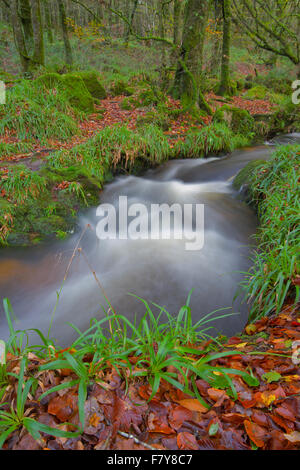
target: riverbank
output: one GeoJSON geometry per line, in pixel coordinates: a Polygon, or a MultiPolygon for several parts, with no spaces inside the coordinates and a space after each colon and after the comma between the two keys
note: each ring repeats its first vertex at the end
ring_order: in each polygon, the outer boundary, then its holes
{"type": "Polygon", "coordinates": [[[97,205],[103,185],[108,182],[117,174],[139,174],[147,168],[154,167],[170,159],[187,158],[204,158],[210,155],[222,155],[284,129],[297,129],[297,113],[292,119],[290,105],[286,103],[283,95],[276,100],[266,88],[254,86],[248,90],[240,90],[237,96],[226,99],[217,96],[211,91],[206,94],[215,116],[206,116],[202,111],[196,116],[181,108],[180,102],[161,92],[146,79],[138,76],[131,82],[132,86],[121,80],[111,83],[108,92],[102,87],[100,74],[82,71],[66,74],[46,73],[32,81],[21,80],[8,89],[8,100],[0,129],[0,175],[1,181],[0,204],[0,242],[2,246],[28,246],[55,239],[64,239],[77,228],[77,214],[81,209],[97,205]]]}
{"type": "Polygon", "coordinates": [[[280,147],[268,162],[258,163],[238,176],[236,184],[248,184],[251,200],[256,202],[261,219],[260,239],[267,259],[263,260],[264,253],[258,252],[253,270],[266,281],[261,286],[255,282],[257,290],[253,295],[252,274],[248,284],[254,303],[253,317],[260,316],[259,320],[248,324],[242,334],[229,338],[222,336],[212,339],[206,329],[217,314],[205,317],[193,326],[189,299],[176,318],[162,310],[159,319],[154,315],[149,304],[144,303],[146,315],[137,325],[110,309],[106,317],[101,320],[94,319],[90,329],[82,333],[76,330],[79,337],[68,349],[60,350],[39,332],[42,345],[33,347],[25,346],[26,334],[14,331],[11,304],[6,300],[4,305],[11,332],[10,338],[6,344],[1,367],[1,402],[5,403],[0,412],[0,443],[7,449],[100,449],[164,449],[201,450],[205,449],[268,450],[285,450],[300,449],[299,428],[300,372],[298,358],[300,333],[299,282],[299,258],[295,258],[292,265],[293,269],[285,271],[280,252],[281,245],[288,249],[287,256],[292,263],[299,231],[296,190],[299,177],[299,146],[280,147]],[[265,265],[274,255],[277,261],[275,278],[268,276],[265,265]],[[17,414],[9,407],[14,399],[17,407],[17,414]],[[292,195],[287,205],[289,190],[292,195]]]}

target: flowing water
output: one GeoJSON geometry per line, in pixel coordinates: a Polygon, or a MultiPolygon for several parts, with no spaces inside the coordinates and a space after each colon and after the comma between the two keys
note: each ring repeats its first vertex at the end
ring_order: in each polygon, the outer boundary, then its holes
{"type": "MultiPolygon", "coordinates": [[[[247,320],[248,306],[241,303],[241,298],[233,301],[239,283],[251,264],[249,258],[254,241],[251,237],[257,229],[257,217],[232,188],[232,177],[251,160],[268,159],[276,143],[284,144],[300,142],[300,133],[283,136],[268,144],[236,151],[229,156],[204,160],[181,160],[171,161],[154,170],[149,170],[141,177],[129,176],[119,177],[105,187],[101,195],[101,203],[110,203],[117,206],[120,195],[128,197],[128,203],[156,204],[191,203],[205,204],[205,247],[199,251],[185,251],[185,240],[109,240],[101,241],[96,237],[95,228],[98,221],[95,207],[80,215],[79,224],[83,229],[89,223],[93,229],[87,231],[82,241],[82,246],[85,256],[76,256],[61,294],[52,331],[52,337],[56,338],[61,346],[69,345],[76,335],[66,323],[70,321],[81,329],[87,328],[91,317],[102,318],[107,307],[104,297],[86,261],[91,265],[102,285],[115,311],[126,316],[131,320],[145,312],[144,306],[131,293],[166,307],[174,316],[184,304],[190,290],[194,289],[191,300],[193,318],[196,322],[202,316],[217,309],[223,309],[222,313],[238,312],[238,315],[215,321],[215,333],[232,334],[241,330],[247,320]]],[[[66,241],[23,249],[9,248],[0,250],[0,299],[7,296],[11,300],[18,322],[17,329],[37,328],[47,333],[52,311],[69,261],[79,236],[80,230],[66,241]]],[[[0,313],[0,338],[7,339],[8,332],[2,307],[0,313]]]]}

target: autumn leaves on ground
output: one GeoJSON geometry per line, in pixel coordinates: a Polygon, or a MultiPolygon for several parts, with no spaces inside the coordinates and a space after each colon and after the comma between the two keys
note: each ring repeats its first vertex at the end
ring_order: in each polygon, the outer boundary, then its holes
{"type": "MultiPolygon", "coordinates": [[[[152,389],[147,380],[140,378],[134,379],[134,375],[141,372],[142,367],[147,368],[147,360],[142,365],[138,356],[128,354],[128,367],[125,362],[116,369],[112,366],[102,370],[100,361],[98,371],[88,387],[84,410],[83,432],[78,436],[76,426],[80,426],[79,397],[78,385],[71,386],[78,378],[78,370],[67,369],[47,370],[52,354],[50,349],[48,362],[29,352],[25,380],[36,378],[35,390],[30,392],[26,405],[26,416],[55,430],[73,431],[76,437],[52,437],[44,433],[37,441],[25,430],[13,432],[3,447],[7,449],[94,450],[116,449],[121,450],[222,450],[249,450],[253,449],[276,450],[291,450],[300,448],[300,422],[299,418],[300,398],[300,378],[299,355],[294,347],[294,364],[291,360],[292,344],[300,340],[300,320],[299,309],[287,306],[279,316],[262,319],[255,324],[247,327],[242,337],[232,337],[218,350],[219,358],[209,361],[212,368],[208,371],[215,386],[200,378],[193,378],[193,370],[188,375],[184,370],[182,376],[171,364],[165,369],[169,374],[173,374],[183,386],[186,380],[195,392],[194,398],[162,378],[157,394],[151,398],[152,389]],[[223,369],[231,369],[231,384],[224,379],[223,369]],[[45,395],[46,392],[63,385],[64,389],[45,395]],[[240,371],[249,372],[250,376],[239,376],[240,371]]],[[[5,400],[11,403],[16,400],[20,360],[9,353],[7,371],[12,373],[5,394],[5,400]]],[[[189,345],[189,360],[195,366],[199,358],[208,358],[206,352],[213,341],[209,340],[195,345],[189,345]]],[[[82,366],[88,371],[92,369],[92,356],[87,354],[82,357],[82,366]]],[[[66,351],[56,352],[54,359],[62,359],[66,351]]],[[[153,344],[153,350],[158,352],[160,346],[153,344]]],[[[69,350],[70,355],[74,354],[74,350],[69,350]]]]}
{"type": "MultiPolygon", "coordinates": [[[[0,54],[3,59],[0,76],[6,85],[6,104],[0,106],[0,248],[30,246],[67,237],[76,227],[78,210],[97,205],[103,186],[117,174],[139,173],[169,160],[223,155],[281,133],[300,132],[299,108],[291,102],[292,85],[299,65],[299,26],[294,9],[297,2],[256,2],[241,0],[239,10],[234,1],[152,0],[142,3],[135,0],[110,2],[61,0],[54,2],[34,0],[1,1],[0,54]],[[130,16],[122,7],[130,6],[130,16]]],[[[13,308],[7,298],[3,299],[4,311],[11,335],[5,343],[0,337],[0,448],[7,450],[27,449],[64,450],[300,450],[300,412],[299,205],[298,199],[300,145],[278,147],[268,162],[251,162],[234,180],[235,189],[247,188],[247,198],[259,215],[260,225],[252,267],[245,277],[243,291],[250,310],[249,322],[242,334],[231,338],[208,336],[206,327],[193,327],[188,301],[176,317],[167,313],[166,322],[160,321],[145,302],[146,315],[137,326],[110,310],[102,320],[93,322],[86,332],[77,331],[78,339],[63,351],[50,337],[35,329],[41,345],[27,346],[27,332],[15,331],[13,308]]]]}

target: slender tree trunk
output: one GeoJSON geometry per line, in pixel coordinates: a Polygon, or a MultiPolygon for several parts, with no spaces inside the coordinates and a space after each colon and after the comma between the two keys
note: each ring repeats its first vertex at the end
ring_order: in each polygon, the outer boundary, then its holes
{"type": "MultiPolygon", "coordinates": [[[[212,48],[210,61],[209,68],[210,73],[215,73],[219,74],[219,68],[221,56],[221,51],[222,47],[221,42],[219,39],[218,35],[216,33],[214,40],[214,42],[212,48]]],[[[215,27],[215,31],[219,30],[221,20],[223,15],[222,14],[222,5],[220,1],[221,0],[214,0],[214,7],[215,27]]]]}
{"type": "Polygon", "coordinates": [[[223,40],[222,55],[221,78],[220,86],[218,92],[221,96],[228,95],[232,94],[230,83],[230,58],[231,36],[231,0],[222,0],[223,14],[223,40]]]}
{"type": "MultiPolygon", "coordinates": [[[[167,74],[166,70],[167,66],[167,60],[165,44],[161,43],[159,47],[160,51],[160,76],[161,86],[164,90],[167,86],[167,74]]],[[[164,9],[163,0],[158,0],[158,5],[159,27],[159,34],[160,38],[165,39],[165,20],[164,13],[165,15],[164,9]]]]}
{"type": "Polygon", "coordinates": [[[44,0],[45,16],[45,20],[47,32],[47,35],[49,43],[52,44],[53,42],[53,38],[52,19],[49,4],[49,0],[44,0]]]}
{"type": "Polygon", "coordinates": [[[31,60],[28,53],[24,36],[22,25],[18,11],[18,0],[11,0],[10,9],[11,7],[11,19],[16,47],[19,54],[20,59],[22,68],[24,73],[26,73],[30,70],[31,60]]]}
{"type": "Polygon", "coordinates": [[[127,46],[129,42],[130,35],[130,31],[133,24],[134,19],[138,4],[138,0],[134,0],[134,2],[132,10],[130,17],[130,25],[128,25],[128,27],[126,31],[126,34],[124,39],[125,41],[125,45],[127,46]]]}
{"type": "Polygon", "coordinates": [[[182,44],[180,52],[180,57],[177,68],[172,92],[175,98],[181,99],[185,105],[192,105],[197,104],[209,113],[211,113],[211,109],[206,102],[201,91],[201,81],[204,43],[206,29],[208,17],[210,0],[188,0],[186,5],[182,44]]]}
{"type": "Polygon", "coordinates": [[[67,26],[66,21],[66,14],[64,2],[63,0],[56,0],[58,1],[59,13],[60,20],[63,36],[65,50],[65,54],[66,62],[68,65],[72,65],[73,61],[73,57],[72,50],[69,38],[67,26]]]}
{"type": "Polygon", "coordinates": [[[36,65],[40,65],[44,66],[45,62],[44,41],[43,32],[43,28],[41,15],[40,0],[31,0],[32,27],[33,27],[34,50],[33,53],[32,60],[36,65]]]}

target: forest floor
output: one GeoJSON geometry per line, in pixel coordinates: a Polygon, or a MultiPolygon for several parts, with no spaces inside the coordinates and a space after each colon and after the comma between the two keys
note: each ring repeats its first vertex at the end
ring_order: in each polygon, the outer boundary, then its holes
{"type": "MultiPolygon", "coordinates": [[[[104,128],[118,124],[124,124],[134,131],[138,117],[144,116],[150,110],[147,108],[135,108],[131,110],[123,110],[120,105],[126,96],[109,97],[101,101],[101,105],[95,105],[95,114],[90,115],[78,124],[78,135],[74,136],[67,141],[48,139],[47,145],[43,145],[37,140],[33,147],[33,151],[26,153],[18,153],[8,156],[0,156],[2,170],[5,170],[4,163],[18,163],[33,157],[42,159],[54,151],[62,149],[70,149],[84,142],[93,137],[104,128]],[[98,111],[105,110],[101,117],[98,111]]],[[[247,111],[252,115],[267,115],[271,113],[275,106],[268,100],[253,100],[246,99],[241,96],[235,96],[230,99],[230,105],[247,111]]],[[[188,112],[172,120],[171,125],[169,130],[164,132],[168,138],[171,148],[179,141],[184,141],[186,133],[190,129],[192,118],[188,112]]],[[[205,96],[214,111],[224,105],[224,98],[218,96],[211,92],[205,96]]],[[[0,137],[0,143],[9,144],[21,143],[12,129],[0,137]]],[[[168,97],[167,107],[171,110],[180,109],[181,105],[180,101],[168,97]]],[[[195,123],[192,127],[200,129],[204,126],[210,124],[212,120],[212,116],[203,116],[202,123],[195,123]]]]}
{"type": "MultiPolygon", "coordinates": [[[[87,399],[84,406],[85,414],[84,433],[73,438],[52,437],[42,433],[42,437],[38,442],[24,429],[12,432],[3,449],[24,450],[106,450],[110,449],[127,450],[215,450],[219,449],[242,450],[300,450],[300,369],[299,358],[300,322],[300,308],[287,305],[279,315],[262,319],[247,328],[240,337],[231,337],[222,348],[225,354],[233,353],[211,362],[214,366],[250,372],[251,376],[257,380],[258,386],[250,386],[236,373],[230,374],[237,396],[233,398],[232,390],[219,382],[214,388],[202,379],[196,380],[196,386],[207,407],[162,379],[158,392],[149,402],[151,387],[146,379],[131,377],[137,367],[138,358],[134,356],[129,357],[132,371],[124,367],[121,376],[113,366],[101,372],[88,389],[87,399]],[[294,361],[290,360],[293,351],[294,361]]],[[[53,428],[69,431],[74,431],[79,423],[78,402],[78,385],[52,393],[38,401],[41,394],[55,386],[76,379],[74,372],[69,369],[40,371],[38,367],[48,362],[30,353],[26,376],[38,378],[38,387],[26,402],[25,415],[53,428]]],[[[12,403],[16,400],[18,381],[14,376],[10,376],[3,401],[12,403]]],[[[7,370],[15,374],[20,372],[20,358],[7,354],[7,370]]],[[[200,353],[206,350],[209,342],[192,345],[200,353]]],[[[87,356],[83,360],[88,364],[92,359],[87,356]]],[[[65,350],[56,352],[59,359],[65,350]]],[[[178,373],[178,381],[185,382],[178,373]]],[[[215,371],[216,379],[222,375],[215,371]]],[[[9,405],[4,406],[9,412],[9,405]]]]}

